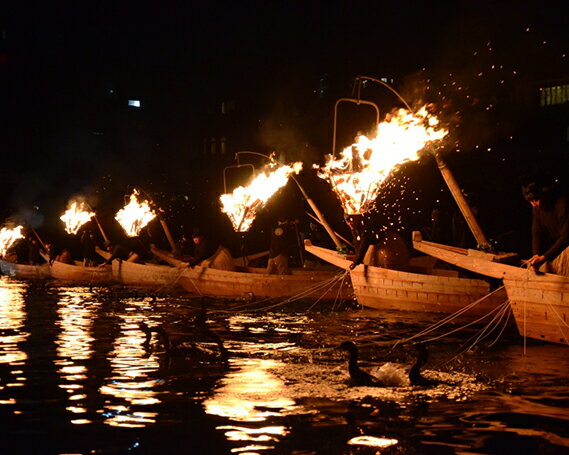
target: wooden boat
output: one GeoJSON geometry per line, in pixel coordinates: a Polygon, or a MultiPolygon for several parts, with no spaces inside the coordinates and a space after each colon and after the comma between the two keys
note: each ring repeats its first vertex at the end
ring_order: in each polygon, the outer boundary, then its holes
{"type": "MultiPolygon", "coordinates": [[[[291,275],[271,275],[266,273],[266,268],[257,268],[236,266],[236,271],[229,271],[197,266],[192,267],[186,266],[181,273],[179,282],[185,290],[193,294],[216,297],[231,298],[261,299],[266,298],[307,298],[315,300],[345,300],[353,298],[353,293],[349,283],[339,278],[340,270],[324,271],[292,270],[291,275]]],[[[152,249],[153,254],[173,264],[175,260],[170,254],[157,249],[152,249]]],[[[242,259],[236,258],[235,262],[240,263],[242,259]]]]}
{"type": "Polygon", "coordinates": [[[54,260],[50,267],[51,276],[58,280],[75,283],[88,284],[107,284],[112,282],[112,270],[110,265],[90,267],[85,266],[77,261],[73,264],[69,264],[54,260]]]}
{"type": "Polygon", "coordinates": [[[50,272],[48,264],[35,265],[21,264],[5,261],[0,259],[0,270],[4,275],[19,279],[44,279],[50,277],[50,272]]]}
{"type": "MultiPolygon", "coordinates": [[[[414,265],[420,261],[416,261],[403,270],[397,270],[360,264],[350,272],[353,287],[356,298],[361,305],[377,309],[454,314],[469,304],[479,300],[480,302],[461,315],[462,318],[477,319],[488,314],[506,301],[506,293],[501,291],[488,295],[491,291],[489,283],[483,280],[466,278],[460,278],[458,272],[451,270],[439,269],[414,265]]],[[[352,260],[332,250],[312,245],[311,241],[305,240],[305,249],[309,252],[325,261],[349,271],[352,260]]]]}
{"type": "Polygon", "coordinates": [[[176,286],[180,277],[183,267],[174,267],[170,265],[162,265],[124,261],[119,259],[112,260],[112,275],[114,280],[129,286],[152,287],[169,287],[176,286]]]}
{"type": "Polygon", "coordinates": [[[432,256],[465,269],[488,276],[502,279],[504,284],[516,323],[519,331],[522,336],[545,341],[569,345],[569,277],[546,273],[537,273],[531,269],[516,267],[509,264],[518,255],[507,253],[498,255],[479,251],[448,246],[422,240],[420,232],[413,232],[413,239],[414,248],[432,256]]]}

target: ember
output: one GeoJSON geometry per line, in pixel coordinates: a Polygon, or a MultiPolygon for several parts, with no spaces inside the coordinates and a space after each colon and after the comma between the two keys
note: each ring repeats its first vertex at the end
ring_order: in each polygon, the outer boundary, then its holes
{"type": "Polygon", "coordinates": [[[0,229],[0,255],[4,256],[9,248],[16,242],[16,240],[24,238],[22,231],[23,227],[20,225],[14,228],[8,228],[4,227],[0,229]]]}
{"type": "Polygon", "coordinates": [[[360,214],[369,211],[383,183],[392,171],[405,162],[418,160],[420,152],[429,142],[442,140],[447,134],[447,130],[437,128],[438,120],[434,117],[429,115],[425,106],[416,113],[412,113],[405,109],[400,109],[386,120],[378,125],[375,137],[371,138],[361,135],[357,138],[357,142],[343,150],[341,158],[337,160],[331,157],[324,167],[313,166],[319,170],[319,177],[328,180],[340,200],[346,214],[360,214]]]}
{"type": "Polygon", "coordinates": [[[221,210],[228,215],[236,232],[247,232],[250,228],[256,216],[257,211],[262,208],[274,193],[288,182],[288,177],[293,174],[298,174],[302,168],[302,162],[296,162],[292,166],[286,165],[271,165],[262,173],[257,176],[246,186],[239,186],[232,193],[224,194],[220,197],[222,206],[221,210]]]}
{"type": "Polygon", "coordinates": [[[129,237],[135,237],[139,235],[141,230],[151,221],[156,217],[156,213],[150,208],[149,202],[145,200],[141,202],[138,201],[139,191],[135,189],[131,195],[129,203],[127,205],[117,212],[115,218],[123,228],[129,237]]]}
{"type": "Polygon", "coordinates": [[[67,233],[76,235],[81,226],[90,221],[93,216],[96,214],[88,210],[88,206],[83,202],[74,201],[70,203],[68,210],[59,218],[65,223],[65,229],[67,233]]]}

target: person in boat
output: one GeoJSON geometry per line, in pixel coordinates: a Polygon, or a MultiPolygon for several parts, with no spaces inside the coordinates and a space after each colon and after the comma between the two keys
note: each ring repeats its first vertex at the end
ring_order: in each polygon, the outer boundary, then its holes
{"type": "Polygon", "coordinates": [[[272,230],[268,264],[267,265],[267,274],[273,274],[286,275],[291,274],[289,267],[289,262],[290,246],[292,242],[292,233],[291,228],[297,221],[291,222],[282,218],[279,219],[276,227],[272,230]]]}
{"type": "Polygon", "coordinates": [[[546,272],[569,276],[569,199],[556,188],[554,184],[545,184],[538,182],[531,182],[523,186],[522,191],[525,198],[532,206],[532,250],[533,256],[524,263],[542,272],[546,272]]]}
{"type": "Polygon", "coordinates": [[[193,248],[192,247],[193,243],[186,235],[182,235],[181,239],[177,242],[176,246],[176,250],[174,256],[178,259],[185,261],[190,261],[192,257],[192,252],[193,248]]]}
{"type": "Polygon", "coordinates": [[[404,268],[409,263],[409,251],[407,246],[398,232],[393,230],[384,230],[380,235],[375,233],[370,229],[366,229],[362,215],[347,217],[347,221],[352,231],[353,242],[355,249],[355,257],[353,262],[350,266],[350,270],[361,264],[378,267],[389,268],[404,268]]]}
{"type": "Polygon", "coordinates": [[[110,242],[105,242],[105,248],[107,252],[111,253],[110,257],[103,262],[103,264],[110,264],[115,259],[119,259],[127,261],[132,254],[132,251],[118,244],[114,244],[110,242]]]}
{"type": "Polygon", "coordinates": [[[52,243],[48,242],[45,245],[45,254],[49,261],[50,266],[55,261],[57,256],[56,251],[52,243]]]}
{"type": "Polygon", "coordinates": [[[28,263],[31,265],[40,265],[43,261],[41,256],[40,251],[39,245],[37,239],[31,237],[27,239],[28,241],[28,263]]]}
{"type": "Polygon", "coordinates": [[[56,261],[67,264],[74,264],[74,263],[70,250],[66,248],[62,250],[62,252],[56,257],[56,261]]]}
{"type": "Polygon", "coordinates": [[[194,246],[193,258],[190,261],[190,267],[198,266],[207,267],[215,269],[226,270],[231,271],[235,270],[232,256],[229,250],[211,238],[206,237],[205,233],[199,228],[193,228],[192,239],[194,246]]]}
{"type": "Polygon", "coordinates": [[[96,241],[94,233],[89,229],[85,229],[82,233],[80,240],[82,246],[83,254],[83,266],[96,266],[98,257],[97,256],[95,246],[96,248],[96,241]]]}
{"type": "Polygon", "coordinates": [[[350,229],[352,237],[352,242],[354,249],[354,259],[349,269],[353,269],[358,265],[364,263],[364,258],[368,250],[377,240],[369,230],[365,228],[364,220],[362,215],[346,215],[345,220],[350,229]]]}

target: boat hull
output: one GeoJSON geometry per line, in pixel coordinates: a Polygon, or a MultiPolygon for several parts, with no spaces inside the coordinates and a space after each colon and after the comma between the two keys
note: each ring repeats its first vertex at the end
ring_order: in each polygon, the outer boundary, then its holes
{"type": "Polygon", "coordinates": [[[524,280],[504,278],[504,282],[513,313],[520,335],[533,339],[562,344],[569,346],[569,278],[559,276],[559,280],[548,280],[548,277],[532,274],[524,280]]]}
{"type": "Polygon", "coordinates": [[[0,270],[4,275],[19,279],[44,279],[50,277],[50,272],[48,264],[36,265],[18,264],[0,260],[0,270]]]}
{"type": "Polygon", "coordinates": [[[502,279],[518,330],[522,336],[538,340],[569,345],[569,278],[552,274],[536,274],[532,269],[525,269],[496,261],[496,255],[489,254],[442,245],[422,240],[419,233],[414,233],[413,240],[415,248],[447,262],[475,272],[502,279]]]}
{"type": "Polygon", "coordinates": [[[112,270],[110,265],[108,265],[97,267],[88,267],[80,265],[67,264],[55,260],[50,266],[51,276],[58,280],[71,283],[100,284],[108,284],[112,282],[112,270]]]}
{"type": "Polygon", "coordinates": [[[129,286],[150,287],[171,287],[177,285],[182,269],[167,265],[141,264],[115,259],[112,263],[112,275],[114,280],[129,286]]]}
{"type": "MultiPolygon", "coordinates": [[[[362,305],[375,309],[440,313],[447,314],[455,313],[471,303],[481,300],[460,317],[474,319],[488,314],[507,300],[505,290],[500,290],[490,295],[490,285],[484,280],[444,276],[448,274],[445,270],[430,270],[430,274],[395,270],[360,264],[349,272],[357,301],[362,305]]],[[[326,261],[343,268],[349,268],[352,262],[337,252],[324,248],[314,246],[309,242],[304,245],[310,253],[326,261]]]]}
{"type": "Polygon", "coordinates": [[[246,272],[234,271],[228,271],[199,267],[185,269],[181,274],[179,282],[185,290],[193,294],[216,297],[257,299],[266,298],[285,298],[298,299],[305,298],[330,300],[351,299],[353,295],[349,282],[337,278],[339,274],[334,272],[308,271],[295,271],[290,275],[272,275],[261,273],[261,269],[246,272]]]}
{"type": "Polygon", "coordinates": [[[490,292],[490,285],[482,280],[426,275],[360,265],[350,273],[355,295],[359,303],[365,306],[377,309],[425,312],[452,314],[462,309],[471,303],[481,301],[464,313],[463,317],[476,318],[489,314],[507,300],[505,289],[488,296],[490,292]]]}

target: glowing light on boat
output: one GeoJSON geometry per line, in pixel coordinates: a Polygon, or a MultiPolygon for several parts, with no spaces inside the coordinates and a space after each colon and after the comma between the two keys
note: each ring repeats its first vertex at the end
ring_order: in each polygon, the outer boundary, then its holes
{"type": "Polygon", "coordinates": [[[117,212],[115,218],[125,231],[129,237],[134,237],[138,236],[143,228],[156,217],[156,213],[151,209],[148,201],[138,201],[139,192],[135,189],[131,195],[128,204],[117,212]]]}
{"type": "Polygon", "coordinates": [[[0,255],[4,256],[10,247],[19,239],[25,238],[22,233],[23,226],[19,225],[14,228],[10,228],[4,227],[0,229],[0,255]]]}
{"type": "Polygon", "coordinates": [[[428,144],[434,141],[439,141],[449,134],[447,130],[438,127],[438,119],[428,114],[425,107],[414,113],[400,108],[378,125],[374,137],[370,138],[363,135],[358,136],[356,142],[343,150],[339,159],[330,158],[324,167],[314,166],[318,171],[319,177],[328,180],[339,199],[346,214],[360,214],[369,211],[378,194],[382,184],[394,169],[409,161],[416,161],[420,157],[419,152],[428,144]]]}
{"type": "Polygon", "coordinates": [[[220,197],[222,207],[221,210],[229,216],[235,232],[247,232],[250,228],[255,218],[257,213],[276,192],[287,183],[290,175],[299,173],[302,168],[302,162],[297,162],[292,165],[271,165],[253,179],[248,185],[237,187],[232,193],[224,194],[220,197]]]}
{"type": "Polygon", "coordinates": [[[87,205],[83,202],[72,201],[69,205],[67,210],[60,218],[64,223],[66,232],[70,234],[77,234],[77,233],[81,226],[90,221],[95,214],[89,210],[87,205]]]}

